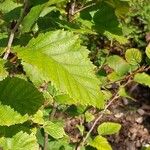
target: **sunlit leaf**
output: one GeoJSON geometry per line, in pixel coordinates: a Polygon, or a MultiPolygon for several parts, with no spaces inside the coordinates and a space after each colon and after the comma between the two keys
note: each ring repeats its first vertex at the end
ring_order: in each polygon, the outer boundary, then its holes
{"type": "Polygon", "coordinates": [[[89,145],[97,149],[98,150],[112,150],[112,149],[106,138],[105,138],[101,136],[96,136],[94,140],[89,143],[89,145]]]}
{"type": "Polygon", "coordinates": [[[101,124],[97,127],[99,128],[97,129],[99,134],[102,135],[109,135],[118,133],[121,128],[121,125],[118,123],[109,122],[105,122],[101,124]]]}
{"type": "Polygon", "coordinates": [[[125,57],[128,63],[130,63],[132,65],[137,65],[141,63],[142,59],[142,52],[141,54],[140,50],[133,48],[129,49],[127,49],[125,55],[125,57]]]}
{"type": "Polygon", "coordinates": [[[47,32],[49,33],[39,35],[38,38],[31,40],[29,44],[24,48],[22,47],[15,50],[19,58],[22,59],[22,62],[24,69],[29,77],[34,81],[39,83],[43,81],[51,81],[54,86],[58,89],[64,94],[69,94],[69,97],[74,99],[78,103],[85,105],[92,105],[98,107],[103,107],[104,103],[103,94],[99,90],[99,82],[94,73],[93,69],[94,67],[88,58],[88,52],[86,48],[80,45],[78,36],[71,34],[73,33],[62,31],[55,31],[53,32],[47,32]]]}
{"type": "Polygon", "coordinates": [[[65,134],[63,127],[57,124],[50,121],[46,121],[48,122],[45,122],[44,127],[45,132],[46,132],[51,136],[56,139],[63,138],[65,134]]]}
{"type": "Polygon", "coordinates": [[[3,149],[4,150],[38,150],[39,148],[38,144],[37,143],[36,136],[32,134],[28,135],[30,134],[24,133],[22,131],[18,133],[11,138],[6,138],[4,137],[0,138],[0,145],[3,149]]]}

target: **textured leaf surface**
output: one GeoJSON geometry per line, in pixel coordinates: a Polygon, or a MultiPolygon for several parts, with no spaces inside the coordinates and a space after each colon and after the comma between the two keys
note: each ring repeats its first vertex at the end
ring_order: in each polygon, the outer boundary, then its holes
{"type": "Polygon", "coordinates": [[[148,74],[144,73],[139,73],[134,76],[134,81],[139,83],[150,87],[150,76],[148,74]]]}
{"type": "Polygon", "coordinates": [[[120,57],[116,55],[114,55],[107,58],[107,63],[110,68],[114,69],[114,70],[117,74],[121,76],[125,74],[129,71],[130,67],[130,66],[125,60],[120,57]]]}
{"type": "Polygon", "coordinates": [[[54,138],[57,139],[62,138],[65,134],[63,127],[62,127],[59,125],[49,121],[45,123],[44,128],[45,132],[46,132],[54,138]]]}
{"type": "Polygon", "coordinates": [[[52,81],[56,88],[60,90],[63,94],[69,94],[70,97],[75,99],[77,103],[84,105],[91,105],[99,107],[103,107],[104,103],[103,95],[99,90],[99,82],[94,74],[93,70],[93,66],[87,57],[88,57],[88,52],[86,48],[81,46],[79,40],[78,36],[76,36],[69,32],[61,31],[57,31],[53,32],[47,32],[49,33],[39,35],[38,38],[31,40],[27,47],[16,50],[18,57],[22,59],[22,63],[26,72],[28,76],[36,82],[40,83],[43,80],[48,81],[52,81]],[[34,76],[38,80],[34,80],[34,76]]]}
{"type": "Polygon", "coordinates": [[[105,138],[101,136],[96,136],[98,137],[94,137],[96,138],[92,141],[91,141],[89,145],[97,149],[98,150],[112,150],[112,149],[106,138],[105,138]]]}
{"type": "Polygon", "coordinates": [[[21,6],[21,4],[13,2],[12,0],[2,0],[0,3],[0,11],[5,12],[5,13],[9,12],[14,9],[20,6],[21,6]]]}
{"type": "Polygon", "coordinates": [[[10,107],[5,105],[1,105],[0,103],[0,126],[8,126],[16,124],[22,123],[28,120],[28,115],[26,115],[22,116],[22,115],[15,111],[10,107]]]}
{"type": "Polygon", "coordinates": [[[29,135],[29,134],[21,132],[18,133],[11,138],[6,138],[4,137],[0,138],[0,145],[3,149],[4,150],[38,150],[38,146],[39,147],[37,143],[36,137],[32,134],[29,135]]]}
{"type": "Polygon", "coordinates": [[[121,128],[121,125],[118,123],[109,122],[105,122],[103,123],[100,125],[99,125],[98,129],[98,133],[101,135],[109,135],[118,133],[121,128]]]}
{"type": "Polygon", "coordinates": [[[44,124],[43,113],[43,111],[39,110],[37,112],[31,119],[34,123],[40,124],[44,124]]]}
{"type": "Polygon", "coordinates": [[[125,57],[128,63],[132,65],[136,65],[140,63],[142,60],[142,54],[138,49],[132,48],[131,49],[127,49],[126,54],[125,52],[125,57]]]}
{"type": "Polygon", "coordinates": [[[4,79],[8,74],[8,72],[4,69],[5,61],[1,59],[0,60],[0,81],[4,79]]]}
{"type": "MultiPolygon", "coordinates": [[[[21,114],[22,115],[29,114],[29,115],[33,114],[37,113],[36,112],[43,103],[43,97],[41,93],[30,83],[22,79],[14,77],[12,78],[9,77],[0,82],[0,101],[2,105],[6,105],[9,106],[17,112],[21,114]]],[[[12,117],[14,116],[9,116],[12,117]]]]}

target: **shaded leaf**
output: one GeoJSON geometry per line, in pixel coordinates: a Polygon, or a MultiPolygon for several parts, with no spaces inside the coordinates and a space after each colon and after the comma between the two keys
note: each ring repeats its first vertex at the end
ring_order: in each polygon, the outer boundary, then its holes
{"type": "Polygon", "coordinates": [[[62,150],[60,149],[67,150],[73,150],[73,148],[70,144],[69,146],[69,141],[64,139],[58,139],[60,140],[50,141],[48,144],[48,150],[62,150]]]}
{"type": "Polygon", "coordinates": [[[121,28],[119,28],[119,24],[118,19],[115,13],[115,9],[112,6],[105,3],[100,4],[102,3],[100,3],[99,8],[94,15],[93,20],[95,24],[95,26],[94,26],[97,31],[101,32],[108,31],[113,34],[121,35],[122,33],[121,28]]]}
{"type": "MultiPolygon", "coordinates": [[[[30,83],[22,79],[16,77],[12,77],[12,78],[9,77],[0,82],[0,99],[1,105],[5,105],[9,106],[17,112],[21,114],[22,115],[28,114],[30,115],[36,113],[36,112],[43,103],[43,97],[41,93],[30,83]]],[[[10,117],[12,117],[11,115],[10,117]]]]}
{"type": "Polygon", "coordinates": [[[21,131],[25,132],[29,134],[31,133],[31,130],[30,129],[32,128],[30,123],[28,122],[26,122],[22,124],[18,124],[10,126],[0,126],[0,137],[7,137],[11,138],[12,137],[16,134],[21,131]]]}

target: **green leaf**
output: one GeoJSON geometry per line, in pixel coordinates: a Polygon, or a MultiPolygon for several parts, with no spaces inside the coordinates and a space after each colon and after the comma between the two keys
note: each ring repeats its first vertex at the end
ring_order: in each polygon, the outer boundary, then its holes
{"type": "Polygon", "coordinates": [[[21,6],[21,4],[13,2],[12,0],[3,0],[3,2],[0,2],[0,11],[4,12],[5,13],[9,12],[14,9],[20,6],[21,6]]]}
{"type": "Polygon", "coordinates": [[[121,86],[120,85],[119,90],[118,92],[119,96],[124,97],[131,99],[132,99],[134,98],[130,97],[126,91],[127,90],[123,87],[121,86]]]}
{"type": "Polygon", "coordinates": [[[25,122],[26,121],[29,119],[28,115],[25,115],[23,116],[10,107],[5,105],[2,105],[0,102],[0,126],[9,126],[25,122]]]}
{"type": "Polygon", "coordinates": [[[38,150],[39,148],[35,135],[31,134],[30,135],[26,133],[23,133],[22,131],[18,133],[11,138],[6,138],[4,137],[0,138],[0,145],[3,149],[4,150],[38,150]]]}
{"type": "Polygon", "coordinates": [[[94,140],[89,143],[89,145],[97,149],[98,150],[112,150],[112,149],[106,138],[105,138],[101,136],[96,136],[94,140]]]}
{"type": "Polygon", "coordinates": [[[73,150],[73,148],[70,144],[69,146],[69,141],[65,139],[61,139],[57,140],[51,141],[48,143],[48,147],[49,149],[47,150],[73,150]]]}
{"type": "Polygon", "coordinates": [[[122,76],[126,74],[126,72],[127,74],[130,69],[130,66],[125,60],[120,57],[116,55],[112,55],[114,56],[111,56],[107,58],[107,62],[108,66],[114,70],[119,76],[122,76]]]}
{"type": "MultiPolygon", "coordinates": [[[[10,106],[6,108],[8,108],[9,112],[11,112],[13,111],[9,109],[9,107],[13,109],[17,112],[21,114],[22,115],[28,114],[31,115],[36,113],[39,108],[43,103],[43,97],[41,93],[30,83],[24,80],[19,78],[13,77],[11,78],[9,77],[0,82],[0,101],[1,105],[5,105],[10,106]]],[[[10,117],[12,117],[11,115],[10,117]]]]}
{"type": "Polygon", "coordinates": [[[116,9],[115,12],[117,16],[123,19],[124,19],[126,15],[129,11],[129,7],[130,9],[129,5],[128,0],[127,1],[127,2],[124,0],[125,1],[118,0],[116,1],[114,0],[115,5],[116,9]]]}
{"type": "Polygon", "coordinates": [[[46,121],[48,122],[45,122],[44,128],[45,132],[46,132],[51,136],[56,139],[63,138],[64,136],[65,135],[66,135],[64,130],[63,127],[62,127],[59,125],[50,121],[46,121]]]}
{"type": "Polygon", "coordinates": [[[120,35],[113,34],[107,31],[105,31],[104,34],[108,39],[112,41],[112,40],[116,40],[117,41],[121,44],[127,44],[128,42],[127,38],[123,36],[118,36],[120,35]]]}
{"type": "Polygon", "coordinates": [[[103,33],[103,32],[107,31],[113,34],[120,35],[122,34],[121,28],[119,28],[119,24],[118,19],[115,13],[115,9],[111,6],[110,5],[103,2],[104,3],[100,3],[99,6],[99,8],[94,15],[93,20],[95,24],[95,26],[94,26],[96,30],[103,33]]]}
{"type": "Polygon", "coordinates": [[[145,73],[139,73],[134,76],[134,81],[139,83],[150,87],[150,75],[149,75],[145,73]]]}
{"type": "Polygon", "coordinates": [[[67,105],[76,104],[76,100],[75,99],[68,97],[70,96],[66,94],[62,94],[60,95],[56,95],[54,98],[56,101],[57,102],[60,104],[66,104],[67,105]]]}
{"type": "Polygon", "coordinates": [[[32,130],[31,124],[28,122],[26,122],[22,124],[17,124],[10,126],[0,126],[0,137],[7,137],[11,138],[12,137],[16,134],[21,131],[25,132],[29,134],[31,133],[31,128],[32,130]]]}
{"type": "Polygon", "coordinates": [[[36,113],[36,115],[35,113],[31,119],[34,123],[40,124],[44,124],[43,113],[43,111],[42,110],[38,110],[36,113]]]}
{"type": "Polygon", "coordinates": [[[149,59],[150,59],[150,47],[148,45],[146,48],[146,54],[149,59]]]}
{"type": "Polygon", "coordinates": [[[59,31],[47,32],[49,33],[39,35],[36,39],[31,40],[28,45],[24,48],[22,47],[15,50],[19,58],[22,59],[22,63],[25,71],[30,78],[32,80],[38,83],[44,83],[41,81],[52,81],[52,84],[64,94],[69,94],[69,97],[75,99],[77,104],[86,105],[92,105],[98,107],[104,107],[104,100],[102,92],[99,91],[99,81],[93,71],[94,67],[88,58],[88,50],[84,47],[80,45],[79,37],[75,35],[70,32],[63,31],[57,30],[59,31]],[[34,79],[35,76],[36,81],[34,79]]]}
{"type": "Polygon", "coordinates": [[[40,15],[40,14],[44,8],[45,5],[43,4],[44,5],[39,5],[32,7],[30,11],[27,15],[27,17],[26,15],[22,22],[22,30],[21,31],[22,33],[29,32],[31,28],[32,28],[35,23],[36,20],[37,22],[37,20],[40,15]]]}
{"type": "Polygon", "coordinates": [[[140,50],[133,48],[129,49],[127,49],[125,55],[125,57],[128,63],[132,65],[137,65],[141,63],[142,59],[142,52],[141,54],[140,50]]]}
{"type": "Polygon", "coordinates": [[[98,126],[98,133],[101,135],[109,135],[118,133],[121,128],[121,125],[117,123],[109,122],[106,122],[102,123],[102,124],[98,126]]]}
{"type": "Polygon", "coordinates": [[[5,61],[1,59],[0,60],[0,81],[4,79],[6,76],[7,78],[8,72],[4,69],[5,65],[5,61]]]}
{"type": "Polygon", "coordinates": [[[95,118],[95,116],[91,113],[87,111],[85,114],[85,118],[86,122],[90,122],[94,120],[95,118]]]}
{"type": "Polygon", "coordinates": [[[123,79],[124,76],[120,75],[119,75],[115,72],[113,70],[113,72],[107,75],[107,78],[112,82],[113,82],[123,79]]]}

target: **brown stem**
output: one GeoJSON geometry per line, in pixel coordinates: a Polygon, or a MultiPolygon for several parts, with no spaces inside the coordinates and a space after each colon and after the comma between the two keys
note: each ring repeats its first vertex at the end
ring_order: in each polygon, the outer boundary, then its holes
{"type": "Polygon", "coordinates": [[[101,114],[94,122],[88,133],[86,135],[84,139],[83,140],[82,144],[80,145],[84,146],[86,142],[86,141],[95,127],[99,121],[103,116],[107,110],[110,105],[117,99],[119,98],[119,96],[117,92],[115,95],[106,106],[102,112],[101,110],[101,114]]]}
{"type": "Polygon", "coordinates": [[[18,21],[13,29],[11,30],[8,42],[7,47],[5,51],[6,51],[3,58],[5,61],[7,59],[10,53],[12,44],[14,39],[15,33],[18,29],[20,24],[21,23],[23,19],[26,14],[26,10],[28,6],[28,0],[24,0],[24,6],[22,14],[18,20],[18,21]]]}

